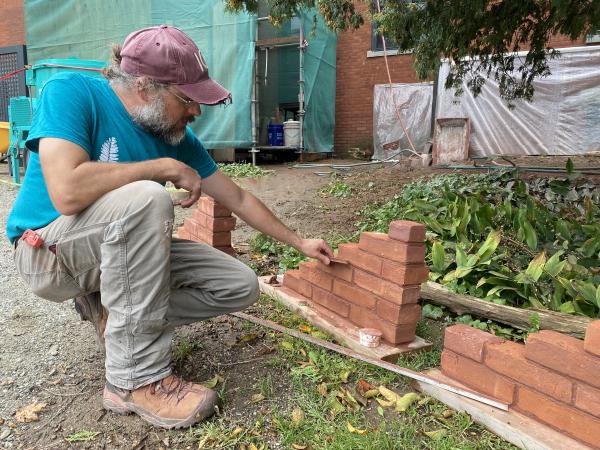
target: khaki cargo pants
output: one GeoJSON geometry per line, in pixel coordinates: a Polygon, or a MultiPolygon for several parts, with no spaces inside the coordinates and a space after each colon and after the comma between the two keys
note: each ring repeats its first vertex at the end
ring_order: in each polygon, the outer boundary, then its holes
{"type": "Polygon", "coordinates": [[[147,180],[132,183],[106,194],[81,213],[73,216],[62,216],[36,232],[44,238],[45,245],[37,250],[20,240],[15,251],[16,269],[37,296],[57,302],[100,291],[102,303],[109,313],[105,334],[106,350],[106,378],[111,384],[124,389],[135,389],[168,376],[171,372],[171,344],[173,327],[244,309],[255,302],[259,295],[257,278],[253,271],[239,261],[207,245],[172,238],[174,212],[170,196],[160,184],[147,180]],[[55,244],[55,255],[48,247],[55,244]]]}

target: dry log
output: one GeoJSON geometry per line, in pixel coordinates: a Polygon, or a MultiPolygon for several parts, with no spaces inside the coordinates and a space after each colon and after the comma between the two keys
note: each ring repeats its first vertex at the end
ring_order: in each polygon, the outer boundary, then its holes
{"type": "Polygon", "coordinates": [[[445,306],[452,311],[458,314],[471,314],[512,326],[518,329],[525,330],[531,329],[531,316],[534,311],[538,314],[540,321],[540,329],[552,330],[578,337],[583,339],[587,326],[594,320],[586,317],[567,314],[547,310],[529,309],[524,309],[492,303],[475,297],[454,293],[445,288],[440,284],[429,281],[421,285],[421,297],[431,303],[445,306]]]}

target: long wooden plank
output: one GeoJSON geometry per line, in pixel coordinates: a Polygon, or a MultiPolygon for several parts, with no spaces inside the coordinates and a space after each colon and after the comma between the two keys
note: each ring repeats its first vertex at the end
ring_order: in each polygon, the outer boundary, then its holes
{"type": "MultiPolygon", "coordinates": [[[[592,450],[591,448],[531,418],[514,411],[503,411],[442,389],[434,385],[421,382],[415,382],[417,388],[454,409],[469,414],[474,421],[482,425],[494,433],[518,447],[529,450],[592,450]]],[[[462,385],[446,377],[437,369],[425,371],[425,375],[442,383],[451,383],[458,386],[462,385]]]]}
{"type": "Polygon", "coordinates": [[[294,312],[298,314],[314,325],[333,336],[337,341],[342,343],[358,353],[373,358],[389,361],[395,361],[401,353],[427,350],[433,345],[418,336],[413,342],[394,346],[384,343],[375,348],[365,347],[359,343],[358,327],[353,326],[348,322],[329,312],[324,308],[320,308],[308,300],[291,295],[285,288],[269,284],[270,276],[265,277],[259,277],[259,285],[262,292],[278,301],[294,312]]]}
{"type": "Polygon", "coordinates": [[[510,325],[518,329],[527,330],[531,329],[531,316],[533,312],[538,314],[540,321],[540,329],[553,330],[580,338],[584,337],[587,326],[593,321],[589,318],[551,311],[522,309],[504,305],[500,305],[470,296],[455,293],[450,291],[439,284],[429,281],[421,285],[421,297],[430,302],[445,306],[452,311],[458,314],[469,313],[510,325]]]}

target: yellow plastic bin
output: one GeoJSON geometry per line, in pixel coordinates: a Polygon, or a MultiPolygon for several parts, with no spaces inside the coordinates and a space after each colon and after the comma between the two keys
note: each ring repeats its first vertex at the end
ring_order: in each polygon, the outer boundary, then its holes
{"type": "Polygon", "coordinates": [[[0,122],[0,154],[3,154],[7,152],[9,145],[10,140],[9,129],[9,122],[0,122]]]}

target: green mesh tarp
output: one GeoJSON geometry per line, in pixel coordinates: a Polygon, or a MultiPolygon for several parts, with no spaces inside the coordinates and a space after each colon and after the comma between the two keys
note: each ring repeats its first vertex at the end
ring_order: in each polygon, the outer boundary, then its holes
{"type": "MultiPolygon", "coordinates": [[[[139,28],[166,23],[181,28],[198,44],[208,64],[211,76],[233,93],[233,104],[227,106],[203,107],[202,116],[191,125],[207,148],[246,148],[252,145],[252,95],[257,19],[254,15],[225,13],[223,0],[25,0],[25,24],[29,62],[49,59],[74,58],[106,61],[109,57],[111,43],[121,43],[127,34],[139,28]]],[[[332,151],[335,110],[335,52],[336,38],[318,19],[316,35],[311,36],[314,12],[300,13],[293,26],[287,24],[273,32],[278,36],[298,35],[298,22],[304,27],[310,45],[305,53],[305,147],[307,151],[332,151]]],[[[259,91],[259,97],[264,104],[257,124],[263,145],[269,119],[279,105],[298,102],[298,47],[282,49],[273,67],[278,69],[259,91]]]]}

